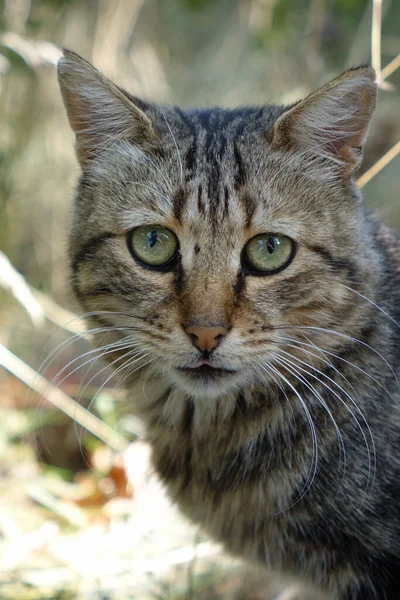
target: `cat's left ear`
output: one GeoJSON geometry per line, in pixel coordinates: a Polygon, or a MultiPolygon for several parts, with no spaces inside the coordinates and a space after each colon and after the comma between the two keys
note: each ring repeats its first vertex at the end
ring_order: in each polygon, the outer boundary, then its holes
{"type": "Polygon", "coordinates": [[[297,150],[312,161],[313,165],[318,165],[318,159],[329,160],[339,176],[346,177],[361,164],[363,147],[371,118],[375,108],[377,89],[375,74],[371,67],[359,67],[348,71],[316,91],[281,115],[269,136],[272,149],[286,148],[297,150]]]}
{"type": "Polygon", "coordinates": [[[125,141],[135,143],[146,149],[154,148],[155,135],[151,121],[138,105],[138,101],[112,82],[83,58],[69,50],[64,50],[64,55],[58,63],[58,77],[62,95],[71,127],[76,135],[76,150],[79,161],[83,167],[93,161],[100,152],[119,141],[125,141]]]}

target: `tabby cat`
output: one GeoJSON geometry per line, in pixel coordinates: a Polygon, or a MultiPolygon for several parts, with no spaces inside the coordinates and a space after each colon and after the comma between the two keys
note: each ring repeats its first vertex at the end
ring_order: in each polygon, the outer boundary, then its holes
{"type": "Polygon", "coordinates": [[[185,514],[235,555],[264,566],[269,573],[303,582],[330,599],[400,599],[400,401],[399,384],[400,345],[399,240],[365,212],[352,172],[358,167],[376,98],[375,74],[367,65],[351,69],[294,105],[184,110],[142,101],[116,86],[76,53],[65,51],[58,68],[60,85],[70,124],[76,135],[76,149],[81,168],[69,245],[74,291],[92,328],[94,343],[124,377],[132,394],[132,410],[142,418],[153,450],[152,461],[169,494],[185,514]]]}

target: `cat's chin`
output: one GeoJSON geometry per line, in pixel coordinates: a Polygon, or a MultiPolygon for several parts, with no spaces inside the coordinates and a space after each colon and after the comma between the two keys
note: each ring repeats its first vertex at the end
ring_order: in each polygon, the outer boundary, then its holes
{"type": "Polygon", "coordinates": [[[193,397],[201,397],[216,398],[224,395],[229,392],[242,387],[245,382],[244,377],[242,372],[216,369],[209,371],[199,371],[192,369],[188,370],[178,369],[172,369],[168,378],[177,388],[193,397]]]}

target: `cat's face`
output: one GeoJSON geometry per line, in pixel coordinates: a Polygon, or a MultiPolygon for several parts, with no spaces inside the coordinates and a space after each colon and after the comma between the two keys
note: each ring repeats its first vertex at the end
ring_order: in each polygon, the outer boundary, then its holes
{"type": "Polygon", "coordinates": [[[285,367],[285,352],[308,348],[308,363],[316,347],[332,352],[350,331],[355,334],[363,326],[356,296],[346,288],[365,284],[373,255],[365,240],[365,227],[357,191],[348,174],[357,163],[374,100],[374,86],[368,69],[351,72],[291,110],[280,107],[226,111],[220,109],[184,112],[131,100],[75,55],[68,54],[60,66],[60,80],[71,123],[77,134],[78,153],[83,169],[70,241],[70,254],[74,272],[75,291],[86,311],[99,313],[89,318],[108,335],[93,337],[96,344],[117,344],[108,348],[117,368],[129,363],[127,370],[143,367],[149,377],[160,377],[194,397],[215,397],[274,378],[276,364],[285,367]],[[334,97],[338,102],[347,93],[338,121],[338,106],[328,114],[334,97]],[[337,336],[321,330],[336,330],[337,336]]]}

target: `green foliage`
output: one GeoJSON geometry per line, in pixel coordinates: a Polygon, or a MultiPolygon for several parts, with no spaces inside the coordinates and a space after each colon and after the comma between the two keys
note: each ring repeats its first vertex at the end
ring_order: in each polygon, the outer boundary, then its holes
{"type": "Polygon", "coordinates": [[[180,0],[183,7],[194,11],[198,11],[203,10],[208,7],[212,1],[213,0],[180,0]]]}

